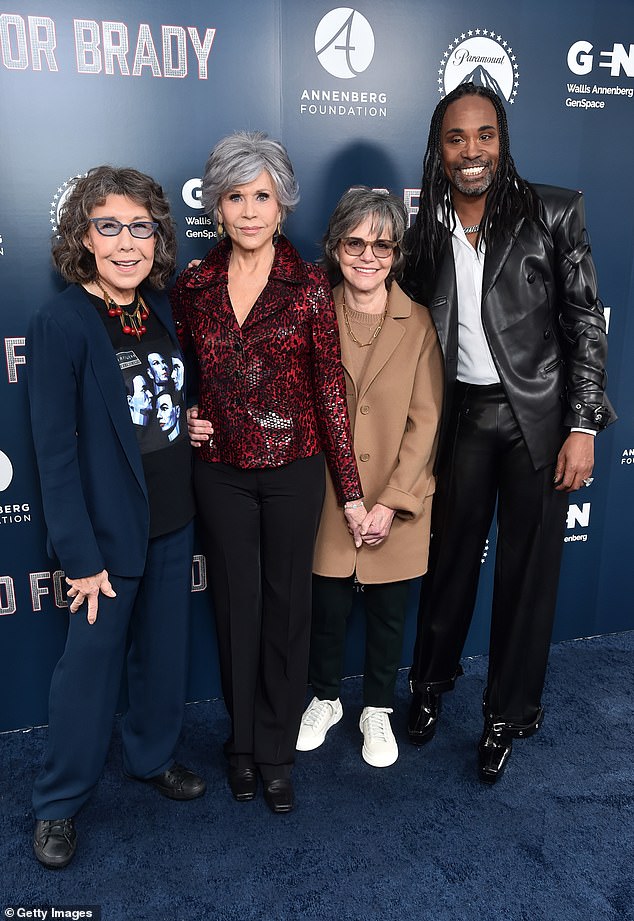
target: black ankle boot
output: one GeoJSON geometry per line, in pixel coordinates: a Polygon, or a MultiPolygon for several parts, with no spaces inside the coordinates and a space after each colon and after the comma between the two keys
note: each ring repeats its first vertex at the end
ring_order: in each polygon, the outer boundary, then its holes
{"type": "Polygon", "coordinates": [[[503,774],[512,751],[512,737],[506,733],[506,724],[499,722],[492,722],[487,720],[478,746],[479,766],[479,776],[482,781],[489,784],[494,784],[503,774]]]}
{"type": "Polygon", "coordinates": [[[411,744],[421,745],[431,740],[435,733],[439,716],[442,706],[442,695],[433,691],[430,685],[423,690],[414,689],[409,711],[407,731],[411,744]]]}
{"type": "Polygon", "coordinates": [[[442,707],[442,693],[453,690],[457,679],[465,673],[459,664],[451,679],[426,683],[418,682],[414,675],[414,668],[410,673],[410,689],[413,695],[409,710],[407,730],[410,742],[415,745],[421,745],[431,740],[435,734],[438,720],[442,707]]]}

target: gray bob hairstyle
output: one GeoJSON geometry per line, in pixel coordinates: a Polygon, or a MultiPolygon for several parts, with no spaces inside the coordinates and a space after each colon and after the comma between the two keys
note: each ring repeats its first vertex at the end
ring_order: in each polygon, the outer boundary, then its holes
{"type": "Polygon", "coordinates": [[[202,185],[202,202],[206,212],[216,222],[220,198],[234,187],[252,182],[265,170],[271,177],[281,209],[282,220],[295,208],[299,200],[299,188],[286,148],[278,141],[272,139],[263,131],[237,131],[219,141],[212,150],[205,167],[202,185]]]}
{"type": "Polygon", "coordinates": [[[110,194],[124,196],[146,208],[152,219],[159,224],[154,236],[154,260],[147,282],[157,289],[164,288],[175,268],[177,248],[175,226],[170,214],[169,204],[160,185],[151,177],[132,168],[119,168],[107,165],[102,165],[89,170],[87,175],[77,180],[64,205],[59,222],[57,236],[53,238],[52,255],[55,266],[67,282],[81,284],[96,280],[98,274],[94,255],[85,246],[83,242],[90,227],[89,221],[95,207],[103,205],[110,194]]]}
{"type": "Polygon", "coordinates": [[[392,279],[401,277],[405,262],[405,255],[402,248],[402,243],[407,225],[407,214],[403,202],[394,195],[386,192],[373,190],[366,186],[353,186],[345,192],[334,209],[322,242],[323,255],[322,262],[333,286],[341,281],[342,277],[337,250],[340,241],[349,236],[354,229],[368,218],[372,219],[372,231],[378,237],[393,240],[398,244],[395,250],[390,272],[385,282],[389,285],[392,279]]]}

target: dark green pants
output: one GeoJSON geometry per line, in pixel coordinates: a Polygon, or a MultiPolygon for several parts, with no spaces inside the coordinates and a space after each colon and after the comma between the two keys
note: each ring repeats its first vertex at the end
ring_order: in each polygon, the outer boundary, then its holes
{"type": "MultiPolygon", "coordinates": [[[[397,582],[363,586],[362,596],[366,621],[366,639],[363,696],[364,706],[392,707],[394,688],[401,657],[406,610],[410,580],[397,582]]],[[[309,679],[315,695],[320,699],[334,700],[339,697],[342,673],[347,619],[352,609],[356,593],[353,577],[342,579],[313,576],[313,611],[311,637],[309,679]]]]}

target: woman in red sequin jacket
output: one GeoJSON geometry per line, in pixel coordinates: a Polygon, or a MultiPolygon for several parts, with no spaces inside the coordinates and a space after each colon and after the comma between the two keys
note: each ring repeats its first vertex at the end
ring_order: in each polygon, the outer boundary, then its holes
{"type": "Polygon", "coordinates": [[[199,516],[216,617],[223,694],[233,726],[225,746],[231,791],[239,802],[255,798],[260,774],[266,800],[273,812],[289,812],[295,803],[290,777],[307,680],[313,546],[323,498],[325,456],[353,539],[360,544],[359,527],[365,515],[350,431],[336,317],[328,281],[322,270],[304,262],[280,231],[281,222],[298,201],[298,187],[284,147],[260,132],[239,132],[220,141],[209,156],[203,181],[203,204],[217,222],[220,242],[199,265],[180,275],[171,297],[181,344],[198,366],[199,404],[190,413],[190,433],[196,446],[195,483],[199,516]]]}

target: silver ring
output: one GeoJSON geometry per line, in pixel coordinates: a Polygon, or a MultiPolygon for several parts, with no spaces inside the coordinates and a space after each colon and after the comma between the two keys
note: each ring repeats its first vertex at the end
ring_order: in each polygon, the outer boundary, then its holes
{"type": "Polygon", "coordinates": [[[583,483],[585,487],[588,487],[593,483],[594,479],[593,477],[583,478],[583,483]]]}

